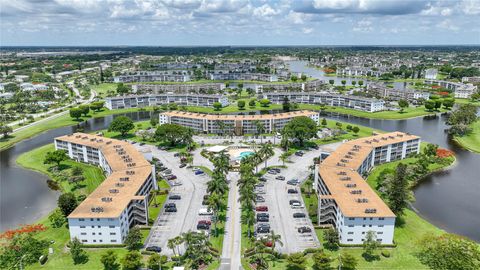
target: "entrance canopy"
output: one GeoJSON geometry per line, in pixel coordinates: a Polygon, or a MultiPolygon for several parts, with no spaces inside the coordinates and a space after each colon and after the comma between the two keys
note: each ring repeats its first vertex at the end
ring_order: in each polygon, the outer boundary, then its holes
{"type": "Polygon", "coordinates": [[[213,146],[206,149],[206,151],[214,153],[219,153],[225,151],[228,147],[229,146],[215,145],[217,146],[213,146]]]}

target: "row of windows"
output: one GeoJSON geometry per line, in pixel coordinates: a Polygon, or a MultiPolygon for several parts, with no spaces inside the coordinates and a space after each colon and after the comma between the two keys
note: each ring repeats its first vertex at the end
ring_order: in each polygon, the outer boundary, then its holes
{"type": "MultiPolygon", "coordinates": [[[[381,217],[377,219],[381,220],[384,220],[386,218],[381,217]]],[[[355,220],[355,218],[349,217],[351,218],[347,218],[350,220],[355,220]]],[[[373,220],[375,218],[370,217],[369,220],[373,220]]],[[[367,220],[366,216],[365,218],[364,216],[363,220],[367,220]]]]}
{"type": "MultiPolygon", "coordinates": [[[[110,235],[116,235],[116,232],[110,232],[110,235]]],[[[81,235],[87,235],[87,233],[85,232],[81,232],[81,235]]],[[[92,232],[92,235],[96,235],[96,233],[94,232],[92,232]]],[[[98,235],[102,235],[101,231],[100,233],[99,231],[98,235]]]]}
{"type": "MultiPolygon", "coordinates": [[[[115,243],[118,241],[115,239],[110,240],[111,243],[115,243]]],[[[85,239],[83,239],[82,238],[81,242],[85,243],[89,241],[85,239]]],[[[103,243],[103,240],[100,239],[99,241],[98,239],[99,243],[103,243]]],[[[95,243],[98,241],[95,239],[92,241],[95,243]]]]}

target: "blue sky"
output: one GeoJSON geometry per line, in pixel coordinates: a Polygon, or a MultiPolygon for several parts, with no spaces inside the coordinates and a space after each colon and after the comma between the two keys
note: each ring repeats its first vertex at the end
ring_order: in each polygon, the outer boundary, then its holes
{"type": "Polygon", "coordinates": [[[232,0],[220,1],[198,0],[0,0],[0,45],[72,45],[149,45],[156,46],[197,45],[411,45],[480,44],[480,0],[286,0],[232,0]]]}

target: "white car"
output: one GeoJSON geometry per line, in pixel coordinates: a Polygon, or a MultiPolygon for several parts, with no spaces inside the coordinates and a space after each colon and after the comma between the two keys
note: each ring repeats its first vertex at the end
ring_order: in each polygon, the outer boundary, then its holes
{"type": "Polygon", "coordinates": [[[213,215],[213,211],[207,208],[203,208],[199,210],[198,214],[201,215],[213,215]]]}
{"type": "Polygon", "coordinates": [[[303,208],[303,205],[302,204],[298,202],[295,202],[291,204],[291,208],[295,209],[302,208],[303,208]]]}

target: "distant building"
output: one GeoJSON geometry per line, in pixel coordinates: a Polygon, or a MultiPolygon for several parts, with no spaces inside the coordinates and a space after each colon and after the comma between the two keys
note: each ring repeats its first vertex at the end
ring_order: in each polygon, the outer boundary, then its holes
{"type": "Polygon", "coordinates": [[[413,89],[400,89],[390,88],[380,84],[370,83],[367,88],[368,93],[379,97],[383,99],[395,100],[396,101],[403,99],[411,101],[415,101],[421,99],[427,100],[430,96],[429,92],[418,91],[413,89]]]}
{"type": "Polygon", "coordinates": [[[376,99],[356,96],[335,94],[331,93],[300,92],[268,92],[261,95],[275,104],[282,104],[286,96],[291,103],[314,104],[323,104],[331,106],[349,108],[362,111],[373,112],[384,110],[384,101],[376,99]]]}
{"type": "Polygon", "coordinates": [[[278,79],[277,75],[272,74],[252,73],[212,73],[214,74],[209,74],[209,79],[212,80],[239,80],[258,81],[262,81],[273,82],[278,81],[278,79]]]}
{"type": "Polygon", "coordinates": [[[462,83],[480,83],[480,76],[476,76],[478,77],[463,77],[462,79],[462,83]]]}
{"type": "Polygon", "coordinates": [[[320,116],[318,112],[308,111],[294,111],[286,113],[253,115],[232,115],[210,114],[205,114],[177,111],[170,111],[159,114],[159,123],[162,124],[171,123],[180,125],[191,128],[196,132],[212,134],[218,134],[222,133],[229,134],[234,134],[238,136],[246,134],[253,134],[257,133],[257,122],[263,124],[265,131],[269,133],[275,130],[281,130],[290,121],[295,117],[306,116],[318,123],[320,116]]]}
{"type": "Polygon", "coordinates": [[[141,71],[131,75],[123,75],[114,77],[114,82],[118,83],[137,82],[153,82],[157,81],[162,82],[185,82],[190,81],[190,75],[186,74],[182,72],[179,72],[180,74],[173,72],[151,71],[141,71]]]}
{"type": "Polygon", "coordinates": [[[228,106],[229,102],[227,96],[217,95],[210,95],[188,94],[152,94],[150,95],[136,95],[113,97],[109,97],[105,99],[105,107],[110,109],[138,108],[174,103],[180,105],[191,106],[212,107],[215,102],[220,102],[224,106],[228,106]]]}
{"type": "Polygon", "coordinates": [[[369,231],[373,231],[376,235],[379,244],[393,244],[394,233],[396,216],[361,176],[367,172],[374,166],[384,163],[403,159],[412,154],[418,154],[420,150],[420,138],[415,136],[400,132],[392,132],[346,142],[340,146],[317,166],[315,174],[315,186],[318,198],[318,225],[331,225],[336,229],[339,235],[339,243],[344,244],[358,245],[363,243],[369,231]]]}
{"type": "Polygon", "coordinates": [[[194,93],[207,92],[211,90],[218,92],[222,91],[225,87],[225,83],[189,83],[185,84],[136,84],[132,85],[132,90],[135,92],[142,92],[140,91],[156,94],[166,93],[170,92],[175,93],[194,93]]]}
{"type": "Polygon", "coordinates": [[[425,79],[431,79],[433,80],[437,79],[438,74],[438,70],[436,69],[430,68],[432,69],[426,69],[425,72],[425,79]]]}
{"type": "Polygon", "coordinates": [[[473,93],[477,92],[478,88],[472,84],[470,83],[466,84],[447,81],[437,80],[425,80],[425,83],[434,85],[438,85],[445,88],[452,90],[454,93],[455,98],[470,98],[470,97],[473,93]]]}

